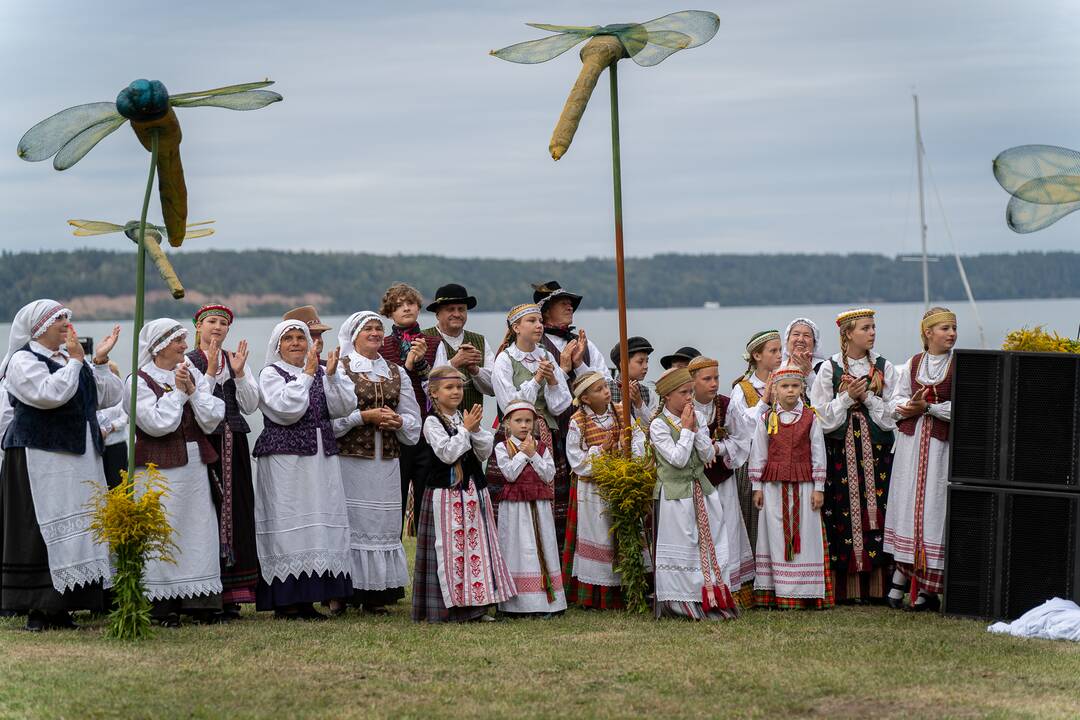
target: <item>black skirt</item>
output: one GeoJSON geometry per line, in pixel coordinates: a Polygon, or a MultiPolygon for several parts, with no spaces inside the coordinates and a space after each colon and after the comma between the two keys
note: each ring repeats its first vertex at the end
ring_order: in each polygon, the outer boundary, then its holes
{"type": "MultiPolygon", "coordinates": [[[[256,593],[260,572],[256,542],[254,512],[255,503],[252,476],[252,463],[247,434],[243,433],[233,433],[232,471],[232,561],[230,565],[225,558],[221,558],[222,601],[226,604],[251,603],[256,602],[256,593]]],[[[209,440],[219,455],[219,460],[208,466],[209,470],[222,479],[222,435],[208,435],[209,440]]],[[[213,493],[216,510],[220,519],[222,499],[216,491],[213,493]]]]}
{"type": "Polygon", "coordinates": [[[110,489],[117,487],[121,481],[121,471],[127,471],[127,441],[106,446],[105,451],[102,457],[104,473],[107,485],[110,489]]]}
{"type": "Polygon", "coordinates": [[[98,611],[105,609],[105,599],[101,581],[81,586],[63,593],[57,592],[52,585],[47,549],[36,518],[27,469],[25,448],[12,448],[5,451],[3,467],[0,473],[0,606],[3,610],[58,612],[84,609],[98,611]]]}

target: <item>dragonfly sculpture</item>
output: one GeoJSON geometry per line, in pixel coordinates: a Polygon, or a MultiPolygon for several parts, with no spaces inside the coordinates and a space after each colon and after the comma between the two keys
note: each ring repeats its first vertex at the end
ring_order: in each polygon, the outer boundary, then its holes
{"type": "Polygon", "coordinates": [[[558,56],[582,42],[590,40],[581,52],[582,68],[565,105],[549,145],[549,150],[554,161],[560,159],[567,151],[601,72],[623,57],[630,57],[638,66],[655,66],[677,51],[702,45],[716,35],[720,20],[714,13],[702,11],[681,11],[642,23],[624,23],[599,26],[567,26],[532,23],[526,25],[557,34],[552,36],[516,44],[491,52],[495,57],[515,63],[532,64],[545,62],[558,56]]]}
{"type": "MultiPolygon", "coordinates": [[[[167,285],[175,299],[184,298],[185,290],[169,260],[160,245],[163,236],[167,236],[167,229],[162,226],[147,224],[144,240],[146,251],[150,256],[163,280],[167,285]]],[[[93,236],[121,232],[137,244],[141,221],[133,220],[123,225],[102,221],[73,219],[67,223],[76,228],[72,234],[79,237],[93,236]]],[[[204,227],[215,222],[211,220],[187,224],[185,238],[190,239],[208,236],[214,234],[214,228],[204,227]]]]}
{"type": "Polygon", "coordinates": [[[994,160],[993,171],[1000,185],[1012,195],[1006,209],[1007,225],[1017,233],[1028,233],[1043,229],[1080,208],[1080,151],[1045,145],[1025,145],[1004,150],[994,160]]]}
{"type": "Polygon", "coordinates": [[[197,107],[217,107],[242,111],[258,109],[283,99],[280,94],[262,89],[274,83],[269,80],[223,87],[205,91],[170,95],[161,82],[138,79],[120,92],[115,102],[97,102],[68,108],[38,123],[24,134],[18,145],[18,155],[25,160],[34,162],[52,158],[54,169],[64,170],[73,166],[104,138],[129,121],[140,143],[153,154],[153,135],[157,135],[156,165],[162,211],[170,244],[179,248],[186,236],[187,194],[179,148],[182,137],[180,126],[174,108],[197,107]]]}

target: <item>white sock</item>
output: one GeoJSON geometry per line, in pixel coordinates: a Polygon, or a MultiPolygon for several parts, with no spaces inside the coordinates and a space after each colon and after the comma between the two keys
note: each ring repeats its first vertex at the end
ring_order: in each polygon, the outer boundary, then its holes
{"type": "MultiPolygon", "coordinates": [[[[896,569],[892,577],[892,585],[906,585],[906,576],[901,571],[896,569]]],[[[889,598],[896,600],[902,599],[905,591],[892,587],[888,593],[889,598]]]]}

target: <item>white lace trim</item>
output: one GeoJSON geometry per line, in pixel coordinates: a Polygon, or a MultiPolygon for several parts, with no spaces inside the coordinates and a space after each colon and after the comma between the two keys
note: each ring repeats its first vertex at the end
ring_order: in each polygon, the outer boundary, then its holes
{"type": "Polygon", "coordinates": [[[350,551],[322,550],[312,550],[277,556],[268,556],[260,557],[260,562],[262,577],[269,584],[275,580],[284,581],[291,576],[297,579],[305,573],[312,577],[330,572],[334,576],[351,573],[350,551]]]}
{"type": "Polygon", "coordinates": [[[92,560],[78,565],[62,568],[50,568],[50,572],[54,589],[58,592],[63,593],[82,585],[88,585],[100,581],[106,589],[112,587],[112,578],[113,572],[109,558],[92,560]]]}
{"type": "Polygon", "coordinates": [[[173,599],[218,594],[222,593],[222,585],[219,577],[209,579],[199,579],[181,583],[163,582],[152,582],[146,583],[146,597],[152,601],[173,599]]]}
{"type": "Polygon", "coordinates": [[[360,550],[382,552],[393,552],[399,550],[404,551],[402,541],[398,534],[392,533],[371,533],[352,531],[350,535],[351,550],[360,550]]]}

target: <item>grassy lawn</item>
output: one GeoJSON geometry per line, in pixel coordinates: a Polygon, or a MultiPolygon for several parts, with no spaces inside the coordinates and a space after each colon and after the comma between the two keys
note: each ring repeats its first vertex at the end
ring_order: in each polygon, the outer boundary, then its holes
{"type": "Polygon", "coordinates": [[[404,603],[382,619],[353,614],[320,623],[276,621],[267,615],[248,615],[232,625],[162,630],[155,640],[132,646],[102,639],[99,622],[76,632],[24,633],[21,619],[0,619],[0,717],[28,718],[407,717],[753,717],[912,718],[935,717],[1080,717],[1080,645],[990,636],[981,622],[895,612],[884,608],[842,608],[825,612],[750,612],[734,622],[701,624],[577,610],[556,621],[525,620],[457,626],[413,626],[404,603]]]}

